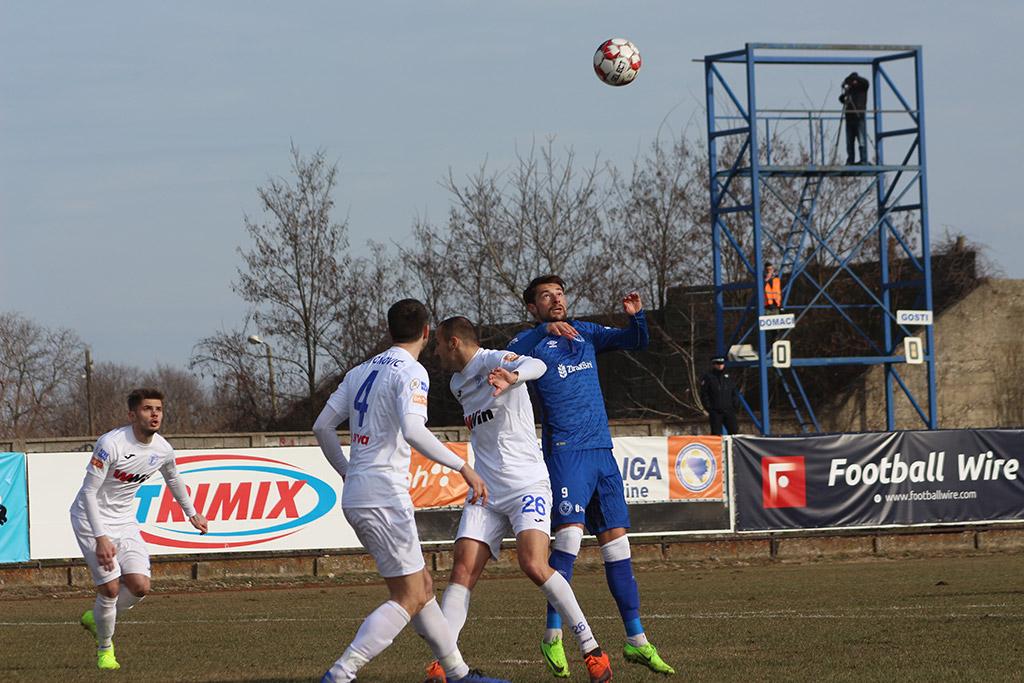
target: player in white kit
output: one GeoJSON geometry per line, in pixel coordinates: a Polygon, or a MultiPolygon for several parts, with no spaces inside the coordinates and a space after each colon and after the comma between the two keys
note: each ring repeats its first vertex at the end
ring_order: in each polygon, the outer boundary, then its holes
{"type": "Polygon", "coordinates": [[[498,683],[468,668],[435,598],[431,576],[425,567],[408,488],[411,445],[425,456],[460,473],[473,491],[469,504],[487,501],[487,488],[482,478],[465,462],[444,446],[426,427],[429,377],[417,359],[430,339],[429,312],[421,302],[409,298],[395,303],[388,311],[388,327],[394,346],[349,371],[315,422],[313,430],[326,457],[343,478],[342,509],[365,549],[372,555],[391,597],[364,620],[351,644],[323,677],[325,683],[353,681],[359,669],[390,645],[409,622],[427,642],[450,680],[477,683],[498,683]],[[347,419],[351,430],[350,457],[346,460],[335,431],[347,419]]]}
{"type": "Polygon", "coordinates": [[[163,418],[163,394],[155,389],[136,389],[128,395],[129,424],[102,435],[96,442],[83,484],[70,509],[71,524],[97,589],[94,608],[82,614],[81,625],[96,637],[98,669],[119,669],[112,642],[117,615],[137,604],[150,591],[150,561],[135,515],[135,495],[142,483],[159,471],[192,525],[202,533],[207,533],[207,520],[196,511],[177,472],[173,448],[158,432],[163,418]]]}
{"type": "MultiPolygon", "coordinates": [[[[444,368],[454,372],[449,387],[463,407],[465,425],[469,427],[476,468],[488,487],[489,499],[482,505],[465,505],[458,533],[450,582],[442,597],[442,610],[457,638],[467,618],[471,592],[490,557],[498,558],[501,539],[508,536],[509,527],[515,537],[517,558],[521,569],[541,590],[573,629],[592,682],[611,680],[609,657],[600,649],[568,581],[548,565],[551,522],[549,507],[552,501],[550,479],[536,435],[533,412],[526,382],[540,378],[548,369],[541,360],[500,350],[481,349],[473,322],[461,316],[442,321],[435,333],[438,355],[444,368]]],[[[427,672],[437,678],[442,678],[433,667],[427,672]]]]}

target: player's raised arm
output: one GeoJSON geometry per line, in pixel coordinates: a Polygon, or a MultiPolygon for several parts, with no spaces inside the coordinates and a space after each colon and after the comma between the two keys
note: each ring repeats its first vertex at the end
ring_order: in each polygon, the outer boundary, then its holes
{"type": "Polygon", "coordinates": [[[347,394],[348,389],[347,384],[348,374],[331,396],[314,423],[312,430],[319,445],[327,460],[332,466],[344,479],[348,469],[348,462],[341,447],[337,434],[337,428],[348,419],[349,412],[347,394]]]}
{"type": "Polygon", "coordinates": [[[623,298],[623,311],[630,316],[630,325],[625,328],[615,328],[592,324],[588,330],[591,334],[595,350],[599,352],[615,350],[643,350],[649,343],[649,332],[640,294],[633,292],[623,298]]]}
{"type": "Polygon", "coordinates": [[[512,387],[524,382],[536,380],[545,374],[547,367],[543,361],[532,357],[513,354],[506,354],[502,359],[500,364],[491,371],[488,376],[488,383],[495,388],[493,396],[497,397],[512,387]]]}
{"type": "Polygon", "coordinates": [[[173,454],[160,469],[162,475],[169,489],[189,520],[191,524],[203,534],[207,533],[208,527],[206,518],[201,514],[197,512],[177,469],[173,454]]]}

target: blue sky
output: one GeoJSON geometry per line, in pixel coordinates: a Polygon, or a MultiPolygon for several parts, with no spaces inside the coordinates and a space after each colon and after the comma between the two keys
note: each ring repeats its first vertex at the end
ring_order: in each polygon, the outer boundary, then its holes
{"type": "MultiPolygon", "coordinates": [[[[307,152],[319,147],[341,163],[338,209],[348,217],[356,249],[368,239],[403,240],[417,215],[443,219],[449,198],[439,183],[451,167],[457,179],[475,171],[486,158],[491,169],[505,168],[520,148],[556,135],[556,146],[624,165],[651,143],[659,128],[703,127],[701,67],[690,59],[743,46],[746,41],[904,43],[924,45],[932,236],[958,230],[986,245],[1009,277],[1024,277],[1024,249],[1017,206],[1024,142],[1020,129],[1023,81],[1017,49],[1024,8],[1013,3],[894,2],[812,3],[777,0],[771,3],[611,2],[130,2],[66,3],[11,1],[0,6],[0,310],[17,310],[46,325],[71,327],[93,347],[95,358],[152,367],[159,362],[183,366],[198,338],[240,323],[246,307],[230,289],[244,239],[242,215],[259,213],[255,189],[271,175],[287,174],[291,141],[307,152]],[[635,84],[611,89],[594,79],[590,62],[595,46],[613,35],[630,38],[641,50],[645,65],[635,84]]],[[[817,74],[801,80],[786,104],[819,106],[841,77],[817,74]]]]}

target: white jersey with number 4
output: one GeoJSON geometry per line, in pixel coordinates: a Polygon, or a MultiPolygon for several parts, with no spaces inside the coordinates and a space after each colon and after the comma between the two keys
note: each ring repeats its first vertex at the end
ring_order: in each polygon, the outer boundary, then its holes
{"type": "Polygon", "coordinates": [[[428,375],[423,366],[404,349],[393,347],[349,371],[337,389],[328,400],[328,405],[338,413],[348,415],[351,434],[349,463],[342,495],[342,508],[370,507],[404,507],[413,505],[408,491],[411,448],[402,435],[401,425],[403,417],[408,414],[427,416],[428,375]]]}
{"type": "Polygon", "coordinates": [[[491,499],[497,500],[536,482],[548,479],[548,473],[536,435],[532,405],[526,384],[520,383],[508,389],[497,397],[493,396],[494,388],[487,381],[488,374],[499,366],[514,372],[528,357],[504,351],[481,348],[460,372],[453,374],[449,387],[463,407],[465,425],[469,428],[474,456],[474,467],[489,487],[491,499]]]}

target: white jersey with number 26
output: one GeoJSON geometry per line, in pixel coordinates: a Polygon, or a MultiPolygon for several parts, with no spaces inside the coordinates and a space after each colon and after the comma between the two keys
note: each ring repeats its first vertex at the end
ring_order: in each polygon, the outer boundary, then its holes
{"type": "Polygon", "coordinates": [[[497,398],[493,396],[494,389],[487,381],[488,374],[499,366],[515,372],[527,357],[504,351],[481,348],[460,372],[453,374],[449,387],[463,407],[465,425],[470,429],[474,458],[474,466],[489,488],[492,499],[496,500],[533,483],[548,479],[548,473],[536,435],[532,405],[526,385],[521,383],[507,390],[497,398]]]}
{"type": "Polygon", "coordinates": [[[412,449],[402,436],[401,425],[403,417],[408,414],[427,416],[427,399],[429,388],[429,377],[423,366],[404,349],[394,346],[349,371],[337,389],[328,400],[328,405],[340,414],[347,414],[352,436],[348,469],[342,494],[342,508],[390,507],[405,507],[413,505],[407,489],[412,449]]]}

